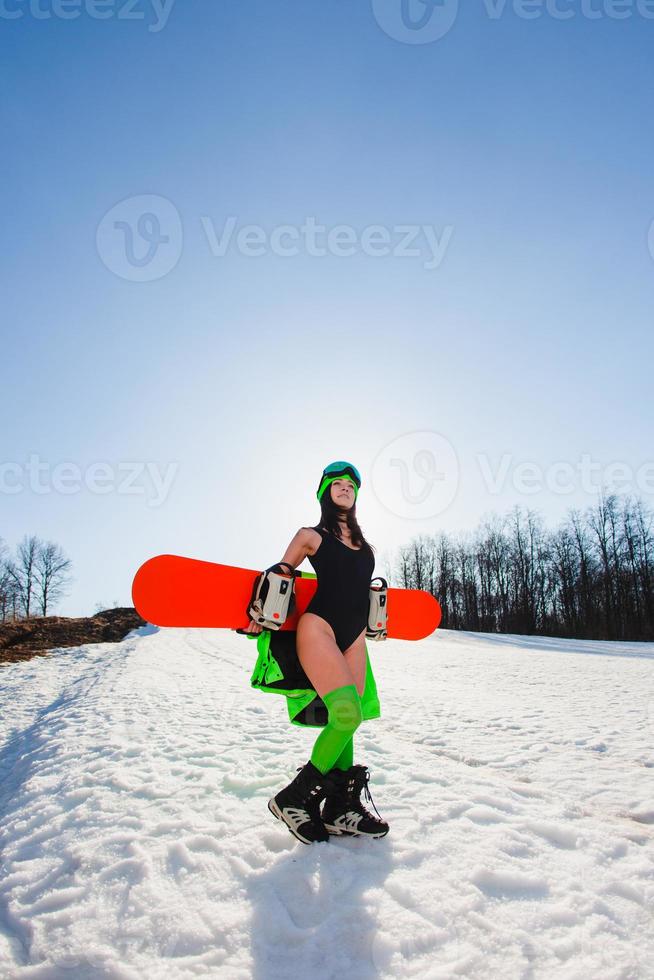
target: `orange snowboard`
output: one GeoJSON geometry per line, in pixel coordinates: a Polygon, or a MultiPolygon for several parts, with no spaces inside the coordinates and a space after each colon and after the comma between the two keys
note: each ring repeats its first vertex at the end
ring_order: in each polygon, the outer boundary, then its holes
{"type": "MultiPolygon", "coordinates": [[[[147,560],[137,571],[132,586],[132,596],[135,608],[145,620],[159,626],[246,629],[250,623],[246,610],[258,571],[171,555],[160,555],[147,560]]],[[[441,617],[440,605],[432,595],[424,591],[389,588],[387,610],[388,637],[409,640],[418,640],[430,635],[439,625],[441,617]]],[[[296,630],[299,617],[306,609],[317,588],[316,575],[300,571],[295,583],[296,611],[282,626],[282,630],[296,630]]]]}

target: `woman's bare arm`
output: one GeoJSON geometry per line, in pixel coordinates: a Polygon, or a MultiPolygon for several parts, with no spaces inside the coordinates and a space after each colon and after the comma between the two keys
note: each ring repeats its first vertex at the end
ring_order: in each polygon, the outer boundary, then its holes
{"type": "MultiPolygon", "coordinates": [[[[302,563],[306,557],[313,549],[312,530],[307,528],[300,528],[293,537],[284,554],[282,561],[292,566],[294,569],[302,563]]],[[[249,632],[261,632],[263,627],[251,620],[248,628],[249,632]]]]}
{"type": "Polygon", "coordinates": [[[313,550],[313,542],[311,529],[305,528],[300,528],[293,537],[281,560],[289,564],[296,569],[304,560],[309,553],[313,550]]]}

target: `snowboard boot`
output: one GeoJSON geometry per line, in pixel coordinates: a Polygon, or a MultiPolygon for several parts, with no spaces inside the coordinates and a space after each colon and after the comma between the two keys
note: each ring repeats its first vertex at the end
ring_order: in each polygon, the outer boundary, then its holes
{"type": "Polygon", "coordinates": [[[367,766],[354,765],[347,770],[332,769],[329,773],[336,783],[336,792],[328,792],[322,812],[323,824],[329,833],[335,835],[367,836],[377,838],[385,836],[390,829],[388,823],[382,820],[371,797],[368,787],[370,774],[367,766]],[[364,789],[368,800],[375,809],[376,817],[367,810],[360,799],[361,789],[364,789]]]}
{"type": "Polygon", "coordinates": [[[330,774],[324,776],[310,760],[304,767],[298,767],[298,774],[292,782],[269,800],[268,807],[273,815],[284,822],[295,837],[303,843],[325,842],[329,840],[329,834],[323,824],[320,813],[320,805],[327,793],[333,789],[334,782],[330,774]]]}

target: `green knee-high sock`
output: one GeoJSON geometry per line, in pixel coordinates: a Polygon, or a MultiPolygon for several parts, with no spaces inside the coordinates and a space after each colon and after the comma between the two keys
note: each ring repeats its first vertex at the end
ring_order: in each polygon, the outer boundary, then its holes
{"type": "Polygon", "coordinates": [[[328,722],[316,739],[311,756],[311,763],[325,775],[335,764],[352,738],[362,719],[361,703],[355,684],[338,687],[324,695],[322,699],[328,710],[328,722]]]}
{"type": "Polygon", "coordinates": [[[344,771],[350,769],[353,764],[353,758],[354,754],[353,749],[353,736],[346,744],[337,760],[332,767],[344,771]]]}

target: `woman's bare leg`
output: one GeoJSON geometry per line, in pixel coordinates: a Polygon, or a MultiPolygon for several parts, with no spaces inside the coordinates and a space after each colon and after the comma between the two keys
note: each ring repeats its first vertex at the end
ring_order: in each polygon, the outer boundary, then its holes
{"type": "Polygon", "coordinates": [[[330,625],[321,616],[306,612],[299,618],[296,636],[296,646],[299,662],[320,697],[336,688],[356,683],[349,665],[336,643],[334,633],[330,625]]]}
{"type": "Polygon", "coordinates": [[[362,697],[365,687],[366,676],[367,670],[367,664],[365,638],[366,629],[364,628],[359,636],[347,649],[342,655],[346,662],[356,685],[359,696],[362,697]]]}
{"type": "Polygon", "coordinates": [[[323,699],[328,711],[328,722],[318,735],[311,754],[311,763],[323,773],[327,773],[342,759],[340,769],[349,768],[352,745],[353,736],[362,719],[361,704],[354,679],[347,663],[336,643],[332,627],[317,614],[305,613],[298,622],[296,645],[299,661],[318,695],[323,699]]]}

